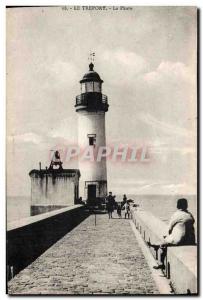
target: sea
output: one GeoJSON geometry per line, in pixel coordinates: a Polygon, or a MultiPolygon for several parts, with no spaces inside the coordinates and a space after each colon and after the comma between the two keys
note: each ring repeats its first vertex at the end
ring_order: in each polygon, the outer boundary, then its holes
{"type": "Polygon", "coordinates": [[[25,196],[8,196],[7,199],[6,204],[6,208],[7,222],[10,222],[28,217],[30,216],[30,209],[31,201],[31,197],[25,196]]]}
{"type": "MultiPolygon", "coordinates": [[[[171,215],[175,212],[177,199],[185,197],[188,201],[188,209],[193,215],[196,221],[197,219],[197,195],[127,195],[127,198],[134,200],[134,203],[138,204],[140,208],[144,210],[149,211],[154,215],[162,220],[162,221],[167,222],[169,221],[171,215]]],[[[30,204],[31,202],[30,197],[7,197],[7,222],[9,222],[21,219],[30,216],[30,204]]],[[[116,201],[122,201],[122,195],[116,195],[116,201]]]]}

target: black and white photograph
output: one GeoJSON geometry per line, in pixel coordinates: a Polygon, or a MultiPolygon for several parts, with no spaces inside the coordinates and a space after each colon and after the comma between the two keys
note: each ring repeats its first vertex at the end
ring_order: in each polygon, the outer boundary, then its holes
{"type": "Polygon", "coordinates": [[[76,5],[58,6],[6,6],[6,13],[6,271],[6,293],[10,295],[78,295],[83,296],[190,295],[199,295],[198,270],[199,224],[197,183],[198,105],[198,8],[194,6],[95,6],[76,5]]]}

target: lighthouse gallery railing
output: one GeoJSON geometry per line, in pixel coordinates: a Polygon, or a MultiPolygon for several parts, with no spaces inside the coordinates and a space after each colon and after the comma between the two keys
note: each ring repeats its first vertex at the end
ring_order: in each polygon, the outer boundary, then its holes
{"type": "Polygon", "coordinates": [[[99,93],[93,92],[89,92],[91,93],[83,93],[77,96],[76,97],[76,102],[75,106],[85,106],[88,108],[96,108],[104,110],[108,110],[108,98],[106,95],[99,93]]]}

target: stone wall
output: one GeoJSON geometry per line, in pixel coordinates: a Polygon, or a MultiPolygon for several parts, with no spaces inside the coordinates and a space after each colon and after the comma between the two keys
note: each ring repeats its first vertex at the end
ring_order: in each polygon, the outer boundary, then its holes
{"type": "Polygon", "coordinates": [[[31,215],[34,215],[61,208],[74,205],[76,203],[76,199],[80,196],[78,195],[79,181],[79,172],[76,170],[63,169],[61,170],[32,170],[29,174],[31,178],[31,215]]]}
{"type": "Polygon", "coordinates": [[[9,279],[15,275],[21,270],[27,266],[51,246],[58,240],[82,221],[90,214],[86,211],[84,206],[80,205],[76,205],[71,207],[65,208],[55,211],[49,212],[44,214],[26,218],[19,221],[8,223],[7,228],[7,278],[9,279]]]}
{"type": "MultiPolygon", "coordinates": [[[[175,293],[180,294],[197,294],[198,290],[197,281],[197,246],[175,246],[167,248],[167,256],[165,260],[165,269],[164,274],[170,281],[175,293]]],[[[137,229],[144,240],[153,244],[158,244],[163,240],[163,236],[167,234],[167,224],[157,218],[149,212],[137,209],[133,211],[132,216],[134,222],[137,229]]],[[[157,251],[150,247],[150,250],[155,259],[157,259],[157,251]]]]}

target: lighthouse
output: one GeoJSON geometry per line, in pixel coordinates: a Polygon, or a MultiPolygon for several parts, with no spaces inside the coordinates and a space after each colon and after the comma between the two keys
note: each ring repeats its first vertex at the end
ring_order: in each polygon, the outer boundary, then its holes
{"type": "Polygon", "coordinates": [[[98,152],[105,148],[106,144],[105,127],[105,114],[108,110],[108,99],[106,95],[102,94],[102,87],[103,81],[94,69],[94,65],[91,61],[89,65],[89,70],[80,81],[81,89],[81,94],[76,97],[76,102],[75,107],[78,117],[78,144],[80,148],[85,154],[82,159],[79,159],[79,166],[81,177],[79,191],[81,197],[85,200],[92,201],[96,200],[101,203],[107,194],[107,178],[106,159],[105,154],[100,160],[96,159],[98,152]]]}

